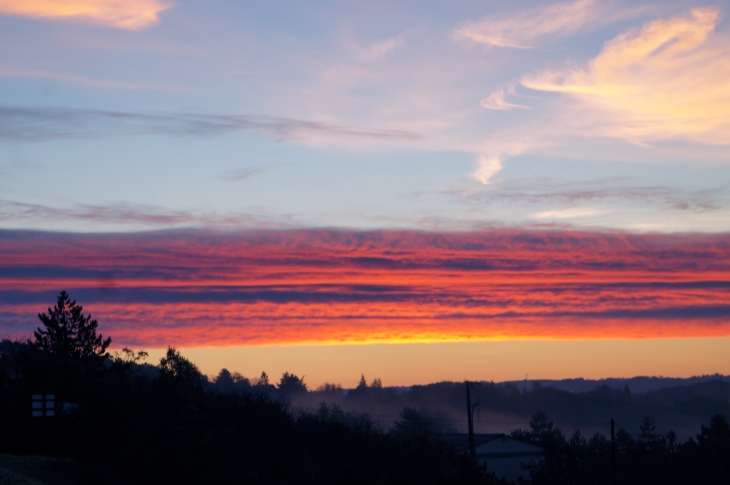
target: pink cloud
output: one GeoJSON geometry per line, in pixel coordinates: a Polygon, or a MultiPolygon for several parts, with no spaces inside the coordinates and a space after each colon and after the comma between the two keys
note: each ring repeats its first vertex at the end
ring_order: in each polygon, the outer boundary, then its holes
{"type": "Polygon", "coordinates": [[[571,2],[561,2],[522,11],[516,15],[502,18],[492,16],[488,16],[476,21],[471,21],[464,24],[455,31],[456,38],[465,38],[475,42],[499,47],[520,48],[532,48],[535,41],[548,35],[559,36],[568,36],[581,30],[590,22],[596,23],[601,16],[602,11],[594,0],[579,0],[571,2]]]}

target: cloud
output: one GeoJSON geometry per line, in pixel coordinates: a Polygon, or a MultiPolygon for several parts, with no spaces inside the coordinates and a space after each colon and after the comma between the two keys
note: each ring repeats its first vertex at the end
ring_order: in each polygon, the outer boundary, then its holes
{"type": "Polygon", "coordinates": [[[521,84],[534,90],[563,93],[575,104],[566,107],[571,123],[566,129],[585,135],[615,137],[639,143],[671,139],[682,139],[705,144],[726,145],[730,140],[730,38],[714,33],[721,16],[719,9],[711,7],[693,9],[683,16],[649,22],[639,29],[626,32],[606,43],[599,55],[589,62],[587,68],[540,72],[522,77],[521,84]]]}
{"type": "Polygon", "coordinates": [[[455,37],[460,38],[466,38],[478,43],[501,47],[520,48],[520,49],[533,48],[536,41],[547,36],[557,36],[564,37],[577,33],[590,23],[595,22],[601,18],[601,11],[594,0],[579,0],[571,2],[562,2],[526,10],[512,17],[500,18],[493,16],[488,16],[476,21],[466,22],[455,31],[455,37]]]}
{"type": "Polygon", "coordinates": [[[173,86],[125,82],[89,78],[65,73],[46,71],[24,69],[11,66],[6,66],[0,65],[0,77],[29,78],[41,79],[45,81],[56,82],[61,82],[96,87],[114,89],[143,90],[168,91],[181,91],[181,89],[173,86]]]}
{"type": "Polygon", "coordinates": [[[365,61],[375,60],[384,56],[393,50],[404,44],[404,35],[400,35],[383,41],[377,42],[369,46],[368,48],[361,51],[358,60],[365,61]]]}
{"type": "Polygon", "coordinates": [[[280,228],[290,226],[284,222],[277,222],[271,216],[245,213],[201,213],[193,211],[174,210],[148,205],[123,203],[102,205],[76,204],[65,207],[36,204],[0,199],[0,223],[12,225],[19,222],[26,224],[31,221],[38,225],[46,224],[56,230],[70,222],[92,223],[95,231],[114,229],[118,230],[141,229],[208,227],[240,229],[273,227],[280,228]]]}
{"type": "MultiPolygon", "coordinates": [[[[471,184],[439,191],[440,195],[447,197],[449,201],[462,206],[464,228],[472,230],[479,227],[479,221],[492,221],[496,219],[527,227],[539,227],[546,224],[552,227],[565,229],[570,227],[599,228],[639,232],[701,232],[716,233],[719,228],[730,227],[730,193],[724,185],[719,184],[711,189],[695,190],[679,187],[640,184],[629,178],[611,178],[565,182],[548,178],[529,177],[525,178],[510,178],[479,188],[471,184]]],[[[455,227],[442,223],[438,228],[455,227]]]]}
{"type": "Polygon", "coordinates": [[[561,219],[584,218],[591,218],[600,215],[606,214],[608,211],[604,209],[600,209],[589,207],[572,207],[560,209],[536,212],[531,214],[531,217],[535,219],[561,219]]]}
{"type": "Polygon", "coordinates": [[[491,157],[481,156],[478,161],[476,170],[469,177],[485,185],[489,184],[490,179],[500,171],[503,169],[501,162],[498,157],[491,157]]]}
{"type": "Polygon", "coordinates": [[[42,18],[63,20],[68,19],[88,20],[102,25],[131,30],[139,30],[156,24],[159,20],[159,14],[163,11],[171,8],[172,4],[162,0],[16,0],[0,0],[0,14],[13,15],[35,18],[42,18]]]}
{"type": "Polygon", "coordinates": [[[44,309],[62,287],[83,303],[118,344],[153,345],[239,345],[317,342],[372,342],[549,338],[614,338],[730,336],[730,271],[727,235],[671,235],[552,231],[498,230],[475,232],[453,232],[312,230],[223,232],[206,230],[124,234],[66,234],[0,230],[0,332],[25,335],[36,327],[35,315],[44,309]]]}
{"type": "MultiPolygon", "coordinates": [[[[480,105],[486,109],[495,110],[508,110],[516,108],[527,109],[528,107],[524,105],[513,104],[506,101],[504,88],[500,87],[488,97],[481,100],[480,105]]],[[[508,94],[515,94],[514,85],[508,87],[508,94]]]]}
{"type": "Polygon", "coordinates": [[[260,167],[256,168],[252,167],[235,170],[228,171],[222,174],[220,178],[225,181],[234,182],[246,180],[263,171],[264,169],[260,167]]]}
{"type": "Polygon", "coordinates": [[[220,115],[192,113],[136,113],[96,110],[56,108],[28,108],[0,106],[0,140],[4,139],[24,141],[44,141],[67,138],[82,138],[118,135],[139,135],[158,134],[180,136],[207,136],[245,131],[264,134],[282,140],[294,140],[354,138],[363,138],[387,141],[420,140],[420,135],[410,131],[379,129],[363,129],[318,121],[266,116],[220,115]]]}
{"type": "Polygon", "coordinates": [[[546,178],[524,178],[508,180],[498,185],[475,192],[448,191],[443,194],[457,197],[464,202],[482,206],[496,204],[506,204],[513,207],[518,206],[543,207],[547,205],[567,205],[571,207],[578,205],[595,204],[627,205],[635,209],[642,207],[653,207],[660,210],[674,210],[691,212],[696,214],[730,208],[730,197],[727,186],[697,190],[688,190],[676,187],[656,185],[636,185],[629,179],[623,178],[584,180],[577,182],[560,182],[546,178]]]}
{"type": "MultiPolygon", "coordinates": [[[[689,190],[678,187],[638,184],[627,178],[585,180],[569,183],[543,178],[508,178],[495,183],[493,176],[487,179],[488,185],[467,184],[428,192],[415,193],[414,197],[434,197],[446,204],[447,209],[422,215],[408,216],[388,213],[377,213],[369,216],[341,214],[335,219],[335,225],[351,225],[354,217],[370,227],[411,228],[418,230],[467,231],[518,224],[528,227],[558,222],[564,225],[599,227],[633,231],[673,232],[694,231],[714,233],[730,224],[730,191],[723,185],[703,190],[689,190]],[[594,211],[591,217],[577,217],[574,209],[579,207],[587,207],[594,211]]],[[[103,232],[189,228],[231,230],[250,230],[266,228],[289,229],[297,227],[325,227],[333,225],[333,218],[325,212],[282,211],[259,207],[242,210],[174,208],[120,201],[109,203],[89,204],[61,202],[45,204],[0,197],[0,228],[30,228],[63,231],[70,227],[84,227],[83,231],[103,232]]],[[[219,181],[229,183],[249,180],[277,166],[244,168],[215,174],[219,181]]]]}
{"type": "Polygon", "coordinates": [[[172,211],[156,208],[123,204],[116,206],[90,205],[79,205],[69,208],[53,207],[0,199],[0,221],[4,221],[31,218],[35,220],[57,220],[61,218],[67,221],[96,221],[105,223],[116,222],[121,222],[129,224],[142,223],[155,225],[162,224],[166,225],[189,224],[193,219],[190,214],[180,211],[172,211]]]}

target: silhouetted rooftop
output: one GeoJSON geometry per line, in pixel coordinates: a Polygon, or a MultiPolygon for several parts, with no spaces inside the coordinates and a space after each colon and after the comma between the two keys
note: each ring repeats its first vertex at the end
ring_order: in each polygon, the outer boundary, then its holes
{"type": "MultiPolygon", "coordinates": [[[[457,452],[468,451],[469,449],[469,435],[464,433],[459,433],[457,434],[444,434],[439,436],[445,441],[457,452]]],[[[504,437],[506,435],[502,433],[498,433],[494,434],[475,434],[475,447],[498,438],[504,437]]]]}

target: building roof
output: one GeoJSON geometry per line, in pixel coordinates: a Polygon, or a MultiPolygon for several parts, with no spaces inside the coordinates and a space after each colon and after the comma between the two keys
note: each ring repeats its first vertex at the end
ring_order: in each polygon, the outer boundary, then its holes
{"type": "MultiPolygon", "coordinates": [[[[460,433],[456,434],[443,434],[439,436],[445,441],[457,452],[469,452],[469,435],[465,433],[460,433]]],[[[478,446],[485,443],[506,436],[504,433],[498,433],[496,434],[475,434],[475,445],[478,446]]]]}
{"type": "MultiPolygon", "coordinates": [[[[501,434],[475,434],[476,458],[514,458],[539,457],[544,456],[544,452],[543,448],[535,444],[516,439],[500,433],[501,434]]],[[[469,434],[445,434],[440,436],[458,453],[469,453],[469,434]]]]}

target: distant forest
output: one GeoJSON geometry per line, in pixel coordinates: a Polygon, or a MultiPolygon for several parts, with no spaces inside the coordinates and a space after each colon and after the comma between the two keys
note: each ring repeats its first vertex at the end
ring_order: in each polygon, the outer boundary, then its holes
{"type": "MultiPolygon", "coordinates": [[[[593,384],[590,390],[573,392],[557,388],[571,386],[577,380],[555,381],[544,384],[540,381],[522,381],[501,383],[481,382],[473,383],[472,398],[478,405],[475,411],[475,431],[487,433],[509,432],[519,426],[526,426],[535,412],[543,411],[567,433],[579,429],[584,433],[608,435],[610,421],[614,418],[618,428],[635,433],[646,417],[652,417],[657,429],[666,432],[672,430],[683,440],[695,435],[701,424],[716,412],[730,417],[730,384],[722,375],[683,379],[643,378],[590,381],[580,380],[581,384],[593,384]],[[639,388],[665,381],[671,385],[646,392],[633,392],[630,383],[639,388]]],[[[287,395],[294,404],[310,409],[323,401],[336,404],[346,410],[368,414],[376,421],[387,428],[393,425],[404,407],[424,409],[444,423],[445,428],[466,432],[466,410],[464,385],[460,382],[445,382],[407,387],[382,387],[379,378],[369,385],[363,376],[358,386],[350,390],[341,389],[338,385],[328,384],[306,394],[302,388],[287,395]]],[[[219,389],[245,389],[248,384],[244,379],[232,384],[223,373],[210,382],[219,389]]]]}
{"type": "MultiPolygon", "coordinates": [[[[265,372],[253,379],[223,369],[213,379],[203,375],[195,365],[171,347],[157,365],[145,362],[147,353],[128,349],[109,353],[110,339],[98,334],[98,323],[63,291],[52,309],[39,315],[41,325],[29,340],[0,342],[0,452],[69,457],[77,464],[78,483],[162,484],[201,483],[303,484],[486,484],[501,483],[467,455],[456,453],[439,437],[444,433],[465,432],[465,383],[444,382],[407,388],[384,387],[379,379],[360,378],[358,385],[348,391],[333,383],[310,390],[304,380],[291,372],[272,379],[265,372]]],[[[545,459],[525,463],[531,484],[613,484],[609,421],[617,422],[615,449],[617,484],[730,484],[730,426],[724,416],[730,416],[730,384],[721,376],[709,376],[641,392],[632,391],[641,381],[600,382],[595,388],[572,392],[547,382],[473,383],[471,389],[477,432],[501,432],[544,447],[545,459]]]]}

